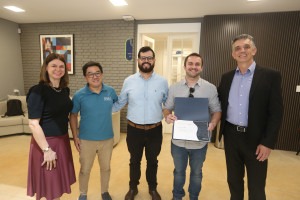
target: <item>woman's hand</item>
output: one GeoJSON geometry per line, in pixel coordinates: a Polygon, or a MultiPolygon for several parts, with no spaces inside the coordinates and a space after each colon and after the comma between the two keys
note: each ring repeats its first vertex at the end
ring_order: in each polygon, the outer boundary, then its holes
{"type": "Polygon", "coordinates": [[[76,138],[73,138],[75,146],[78,152],[80,152],[80,139],[78,137],[74,137],[76,138]]]}
{"type": "Polygon", "coordinates": [[[50,147],[49,150],[45,152],[44,153],[44,160],[42,164],[41,165],[42,167],[45,163],[46,165],[46,169],[49,170],[53,170],[51,169],[56,168],[56,161],[57,157],[56,152],[54,152],[50,147]]]}

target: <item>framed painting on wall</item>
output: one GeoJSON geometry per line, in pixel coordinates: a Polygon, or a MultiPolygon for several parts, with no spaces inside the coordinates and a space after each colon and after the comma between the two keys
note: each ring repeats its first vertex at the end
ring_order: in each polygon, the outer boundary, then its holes
{"type": "Polygon", "coordinates": [[[41,58],[41,63],[43,63],[46,57],[51,53],[55,53],[59,54],[63,56],[66,62],[67,66],[68,74],[74,74],[73,61],[73,34],[70,34],[66,35],[40,35],[41,58]]]}

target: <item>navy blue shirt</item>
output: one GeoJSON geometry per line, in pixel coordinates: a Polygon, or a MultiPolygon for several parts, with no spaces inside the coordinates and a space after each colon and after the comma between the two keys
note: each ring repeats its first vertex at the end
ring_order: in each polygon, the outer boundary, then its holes
{"type": "Polygon", "coordinates": [[[44,84],[39,84],[31,87],[27,96],[27,102],[29,119],[40,119],[40,124],[46,137],[53,136],[58,136],[63,135],[68,133],[68,123],[69,119],[68,117],[73,105],[71,100],[69,96],[70,91],[69,88],[65,88],[58,92],[53,89],[49,86],[43,85],[44,84]]]}

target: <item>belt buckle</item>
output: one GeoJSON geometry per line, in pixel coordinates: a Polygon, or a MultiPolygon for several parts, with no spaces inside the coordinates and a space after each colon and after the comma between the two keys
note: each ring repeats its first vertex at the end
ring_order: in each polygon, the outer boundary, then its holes
{"type": "Polygon", "coordinates": [[[246,132],[246,127],[240,126],[235,126],[237,127],[237,131],[240,132],[246,132]]]}

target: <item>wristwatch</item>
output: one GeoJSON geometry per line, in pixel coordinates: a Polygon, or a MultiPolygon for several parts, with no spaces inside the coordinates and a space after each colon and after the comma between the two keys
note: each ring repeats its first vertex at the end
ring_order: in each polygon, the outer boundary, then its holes
{"type": "Polygon", "coordinates": [[[48,146],[49,147],[45,148],[42,150],[44,153],[49,151],[51,148],[48,146]]]}

